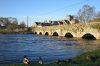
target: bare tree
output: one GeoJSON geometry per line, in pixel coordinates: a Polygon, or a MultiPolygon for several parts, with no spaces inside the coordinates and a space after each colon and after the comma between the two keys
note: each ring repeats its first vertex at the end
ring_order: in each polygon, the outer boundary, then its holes
{"type": "Polygon", "coordinates": [[[10,23],[7,25],[7,29],[9,29],[13,31],[14,30],[18,28],[18,22],[16,18],[10,17],[8,19],[10,23]]]}
{"type": "Polygon", "coordinates": [[[95,10],[94,7],[92,7],[88,5],[85,5],[81,8],[83,9],[80,9],[78,13],[78,17],[79,21],[84,23],[88,22],[93,19],[95,14],[95,10]]]}
{"type": "Polygon", "coordinates": [[[6,28],[6,29],[14,31],[12,30],[14,30],[18,28],[18,22],[16,18],[10,17],[0,17],[0,24],[4,25],[6,28]]]}
{"type": "Polygon", "coordinates": [[[26,26],[25,22],[23,21],[21,22],[20,23],[20,28],[24,30],[26,26]]]}
{"type": "Polygon", "coordinates": [[[95,18],[100,18],[100,11],[97,13],[96,14],[95,18]]]}
{"type": "Polygon", "coordinates": [[[9,23],[10,25],[10,20],[9,22],[8,18],[4,17],[0,17],[0,24],[3,24],[7,26],[9,23]]]}

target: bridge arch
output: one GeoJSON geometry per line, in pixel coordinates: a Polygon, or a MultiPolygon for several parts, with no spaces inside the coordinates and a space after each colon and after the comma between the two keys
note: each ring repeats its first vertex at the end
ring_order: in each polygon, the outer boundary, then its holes
{"type": "Polygon", "coordinates": [[[37,34],[37,32],[34,32],[34,34],[37,34]]]}
{"type": "Polygon", "coordinates": [[[83,35],[82,38],[85,39],[94,39],[95,41],[96,37],[95,36],[89,33],[87,33],[83,35]]]}
{"type": "Polygon", "coordinates": [[[64,37],[71,38],[73,38],[73,35],[69,32],[67,33],[66,33],[64,37]]]}
{"type": "Polygon", "coordinates": [[[39,32],[39,35],[42,35],[42,32],[39,32]]]}
{"type": "Polygon", "coordinates": [[[57,32],[55,32],[54,31],[53,36],[59,36],[57,32]]]}
{"type": "Polygon", "coordinates": [[[44,34],[48,36],[50,34],[47,32],[44,34]]]}

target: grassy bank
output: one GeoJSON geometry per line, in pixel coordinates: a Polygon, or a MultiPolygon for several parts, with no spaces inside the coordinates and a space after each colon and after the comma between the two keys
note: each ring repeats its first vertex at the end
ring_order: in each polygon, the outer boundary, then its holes
{"type": "Polygon", "coordinates": [[[10,30],[4,30],[0,29],[0,34],[32,34],[32,32],[30,31],[20,31],[18,32],[10,30]]]}
{"type": "Polygon", "coordinates": [[[95,29],[100,30],[100,22],[92,22],[91,21],[90,26],[95,29]]]}
{"type": "Polygon", "coordinates": [[[5,66],[100,66],[100,49],[97,49],[97,50],[85,53],[79,56],[72,59],[66,61],[62,61],[58,63],[57,62],[46,64],[42,64],[42,65],[37,63],[28,65],[20,64],[10,64],[5,66]]]}

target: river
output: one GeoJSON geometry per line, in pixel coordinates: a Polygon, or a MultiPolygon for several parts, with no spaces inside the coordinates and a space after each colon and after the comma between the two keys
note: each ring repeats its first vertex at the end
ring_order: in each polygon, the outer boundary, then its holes
{"type": "Polygon", "coordinates": [[[49,36],[42,36],[30,34],[5,34],[7,35],[0,34],[0,64],[15,64],[22,63],[23,57],[25,55],[27,55],[31,63],[37,62],[38,61],[38,57],[40,57],[44,60],[42,61],[46,63],[50,62],[54,62],[58,60],[64,60],[75,57],[79,55],[84,52],[96,49],[96,48],[100,48],[100,40],[86,40],[74,38],[57,37],[49,36]]]}

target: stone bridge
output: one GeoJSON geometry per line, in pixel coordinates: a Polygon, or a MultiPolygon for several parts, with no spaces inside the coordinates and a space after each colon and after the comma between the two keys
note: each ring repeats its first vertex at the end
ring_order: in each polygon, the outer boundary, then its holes
{"type": "Polygon", "coordinates": [[[69,38],[74,37],[78,37],[76,38],[80,37],[78,38],[92,39],[100,39],[100,35],[99,30],[92,28],[90,25],[86,24],[73,24],[71,25],[58,25],[52,26],[38,27],[33,27],[32,31],[33,31],[34,34],[45,35],[56,36],[58,36],[71,37],[69,38]]]}

